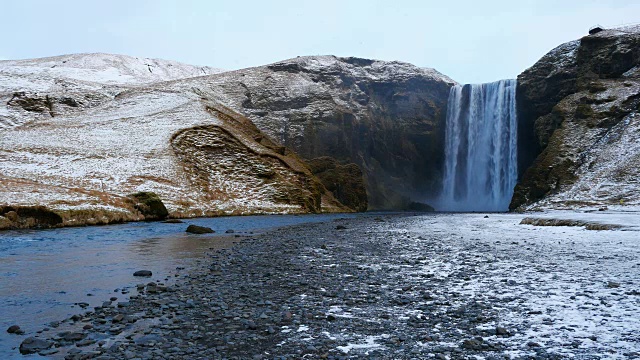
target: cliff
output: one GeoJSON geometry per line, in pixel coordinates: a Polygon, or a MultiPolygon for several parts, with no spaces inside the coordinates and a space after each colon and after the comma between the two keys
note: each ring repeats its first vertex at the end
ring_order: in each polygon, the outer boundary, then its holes
{"type": "Polygon", "coordinates": [[[420,201],[439,192],[443,157],[443,127],[449,89],[455,82],[432,69],[420,68],[406,63],[326,56],[301,57],[259,67],[227,72],[169,61],[104,54],[80,54],[28,60],[0,61],[0,185],[0,228],[45,227],[97,224],[168,217],[183,217],[269,213],[295,213],[426,208],[420,201]],[[140,194],[161,204],[161,216],[139,200],[140,194]]]}
{"type": "Polygon", "coordinates": [[[449,91],[454,81],[432,69],[421,68],[405,63],[330,56],[311,56],[291,59],[265,66],[223,73],[206,78],[207,89],[201,87],[203,96],[225,104],[250,118],[257,127],[271,138],[309,160],[320,157],[331,157],[341,164],[355,163],[361,170],[365,179],[369,209],[407,209],[412,201],[418,201],[434,195],[440,190],[444,152],[444,122],[449,91]]]}
{"type": "Polygon", "coordinates": [[[640,27],[629,27],[608,30],[559,46],[518,77],[517,101],[520,126],[520,144],[521,178],[509,208],[521,210],[545,208],[575,208],[608,205],[636,205],[640,203],[640,118],[638,114],[640,102],[640,27]]]}

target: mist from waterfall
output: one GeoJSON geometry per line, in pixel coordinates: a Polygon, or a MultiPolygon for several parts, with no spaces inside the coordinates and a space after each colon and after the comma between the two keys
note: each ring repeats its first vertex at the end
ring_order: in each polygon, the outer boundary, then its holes
{"type": "Polygon", "coordinates": [[[451,88],[448,100],[446,123],[445,154],[445,169],[443,183],[443,191],[437,205],[437,210],[444,211],[507,211],[517,180],[517,148],[516,93],[516,80],[501,80],[494,83],[458,85],[451,88]]]}

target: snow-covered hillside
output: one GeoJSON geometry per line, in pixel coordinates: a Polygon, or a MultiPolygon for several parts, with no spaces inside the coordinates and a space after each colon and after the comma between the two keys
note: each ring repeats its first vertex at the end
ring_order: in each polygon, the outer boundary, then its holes
{"type": "Polygon", "coordinates": [[[28,113],[20,112],[16,106],[0,106],[0,130],[20,125],[32,119],[42,118],[41,114],[48,116],[52,114],[62,115],[70,111],[95,106],[109,100],[127,88],[145,86],[153,83],[176,80],[219,73],[224,70],[209,67],[195,66],[167,60],[140,58],[123,55],[91,53],[22,60],[12,60],[0,61],[0,103],[11,105],[22,102],[29,106],[21,106],[30,109],[28,113]],[[59,103],[55,113],[50,109],[59,103]]]}
{"type": "Polygon", "coordinates": [[[195,66],[167,60],[143,58],[120,55],[96,53],[75,54],[33,59],[0,61],[0,88],[21,91],[47,91],[49,86],[53,86],[61,81],[72,80],[109,85],[138,85],[208,75],[222,72],[225,70],[204,66],[195,66]]]}
{"type": "MultiPolygon", "coordinates": [[[[42,206],[62,214],[66,225],[137,219],[127,195],[140,191],[151,191],[159,194],[174,217],[267,212],[304,212],[320,210],[320,195],[325,210],[345,210],[320,188],[307,168],[297,160],[278,152],[273,144],[254,140],[262,135],[251,122],[219,103],[204,98],[199,90],[201,80],[190,81],[188,87],[165,81],[215,73],[216,69],[196,67],[167,61],[140,59],[117,55],[84,54],[42,59],[0,62],[0,206],[42,206]],[[223,148],[230,144],[234,146],[235,154],[219,152],[213,143],[223,148]],[[241,168],[229,157],[243,157],[241,168]],[[187,131],[188,141],[173,136],[187,131]],[[207,174],[198,173],[198,168],[207,167],[207,174]]],[[[0,208],[0,229],[8,223],[0,208]]]]}

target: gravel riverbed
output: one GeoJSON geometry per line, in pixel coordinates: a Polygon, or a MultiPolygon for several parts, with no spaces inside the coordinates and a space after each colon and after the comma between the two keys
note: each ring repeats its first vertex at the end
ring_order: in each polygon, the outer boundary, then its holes
{"type": "Polygon", "coordinates": [[[187,271],[178,269],[172,279],[149,278],[138,286],[139,293],[122,302],[106,299],[103,305],[42,329],[25,347],[51,358],[84,359],[470,359],[581,359],[640,358],[640,237],[637,231],[589,231],[581,228],[520,226],[521,214],[436,214],[432,215],[378,215],[288,227],[244,239],[230,248],[214,251],[187,271]]]}

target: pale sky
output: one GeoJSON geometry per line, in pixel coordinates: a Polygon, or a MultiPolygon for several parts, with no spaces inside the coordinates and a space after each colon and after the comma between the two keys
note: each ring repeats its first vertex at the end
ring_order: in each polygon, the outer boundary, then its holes
{"type": "Polygon", "coordinates": [[[515,77],[558,44],[585,36],[589,27],[596,24],[612,27],[624,23],[640,23],[640,2],[623,0],[529,1],[464,1],[446,0],[436,1],[314,0],[253,1],[231,0],[222,1],[116,0],[58,0],[0,0],[0,33],[4,34],[0,47],[0,59],[18,59],[87,52],[100,52],[176,60],[186,63],[232,69],[262,65],[301,55],[332,55],[406,61],[422,67],[432,67],[462,83],[477,83],[515,77]]]}

